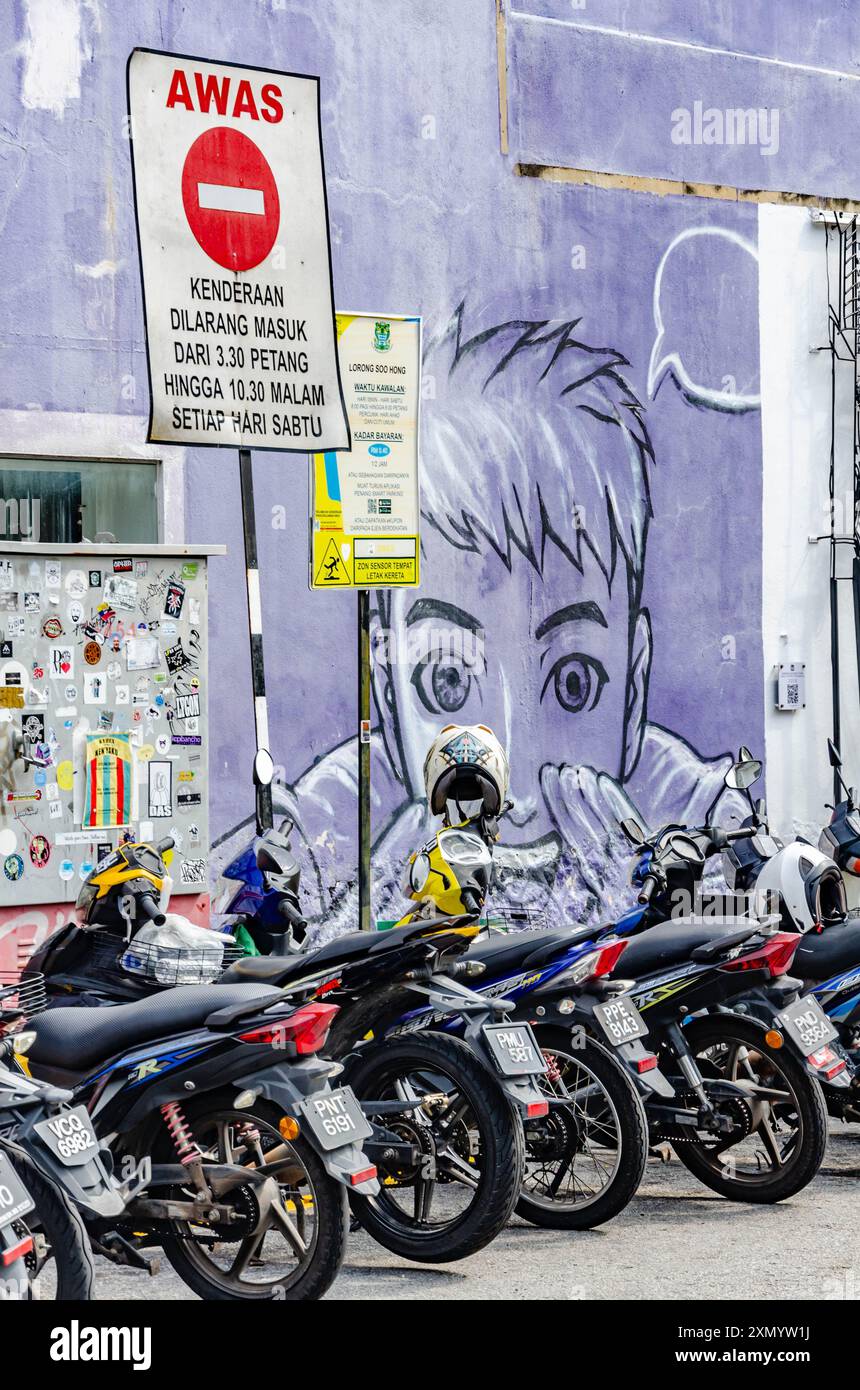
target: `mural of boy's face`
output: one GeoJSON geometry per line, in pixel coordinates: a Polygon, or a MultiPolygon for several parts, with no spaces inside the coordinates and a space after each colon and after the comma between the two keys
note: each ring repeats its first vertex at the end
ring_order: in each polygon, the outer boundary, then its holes
{"type": "Polygon", "coordinates": [[[503,842],[524,847],[536,844],[554,830],[541,789],[540,772],[545,765],[587,765],[622,779],[625,773],[625,746],[637,745],[644,705],[642,686],[647,679],[647,660],[635,660],[646,630],[631,612],[625,561],[620,555],[612,587],[587,544],[582,547],[583,571],[548,537],[541,571],[515,549],[510,569],[489,545],[482,554],[457,548],[425,522],[421,589],[393,592],[387,694],[376,685],[390,751],[397,750],[412,796],[423,796],[422,771],[426,749],[443,723],[483,723],[491,726],[510,752],[512,809],[502,823],[503,842]]]}

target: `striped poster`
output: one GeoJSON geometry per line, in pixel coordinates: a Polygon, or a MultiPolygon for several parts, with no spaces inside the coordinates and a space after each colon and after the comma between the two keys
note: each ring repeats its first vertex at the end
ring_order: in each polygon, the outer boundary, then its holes
{"type": "Polygon", "coordinates": [[[86,771],[83,828],[125,827],[131,823],[133,813],[134,765],[130,734],[91,734],[86,736],[86,771]]]}

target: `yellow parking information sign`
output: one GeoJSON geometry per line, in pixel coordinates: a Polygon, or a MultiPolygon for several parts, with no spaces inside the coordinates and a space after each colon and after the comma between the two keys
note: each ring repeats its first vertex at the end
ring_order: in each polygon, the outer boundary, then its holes
{"type": "Polygon", "coordinates": [[[419,581],[419,506],[418,451],[421,360],[421,321],[419,317],[340,313],[336,315],[340,369],[352,434],[351,450],[311,455],[310,588],[315,589],[415,586],[419,581]]]}

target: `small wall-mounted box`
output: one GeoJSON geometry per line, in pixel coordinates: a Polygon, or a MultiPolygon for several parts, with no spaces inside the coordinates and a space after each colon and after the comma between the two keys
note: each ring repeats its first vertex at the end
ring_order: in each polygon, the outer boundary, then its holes
{"type": "Polygon", "coordinates": [[[794,712],[806,706],[805,686],[805,663],[780,663],[777,669],[776,696],[776,708],[781,711],[794,712]]]}

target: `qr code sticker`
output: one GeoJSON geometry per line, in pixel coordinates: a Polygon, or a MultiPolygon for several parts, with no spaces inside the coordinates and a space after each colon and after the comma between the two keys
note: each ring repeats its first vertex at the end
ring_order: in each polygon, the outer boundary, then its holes
{"type": "Polygon", "coordinates": [[[786,683],[785,692],[785,698],[788,705],[799,705],[799,685],[797,681],[790,681],[786,683]]]}

